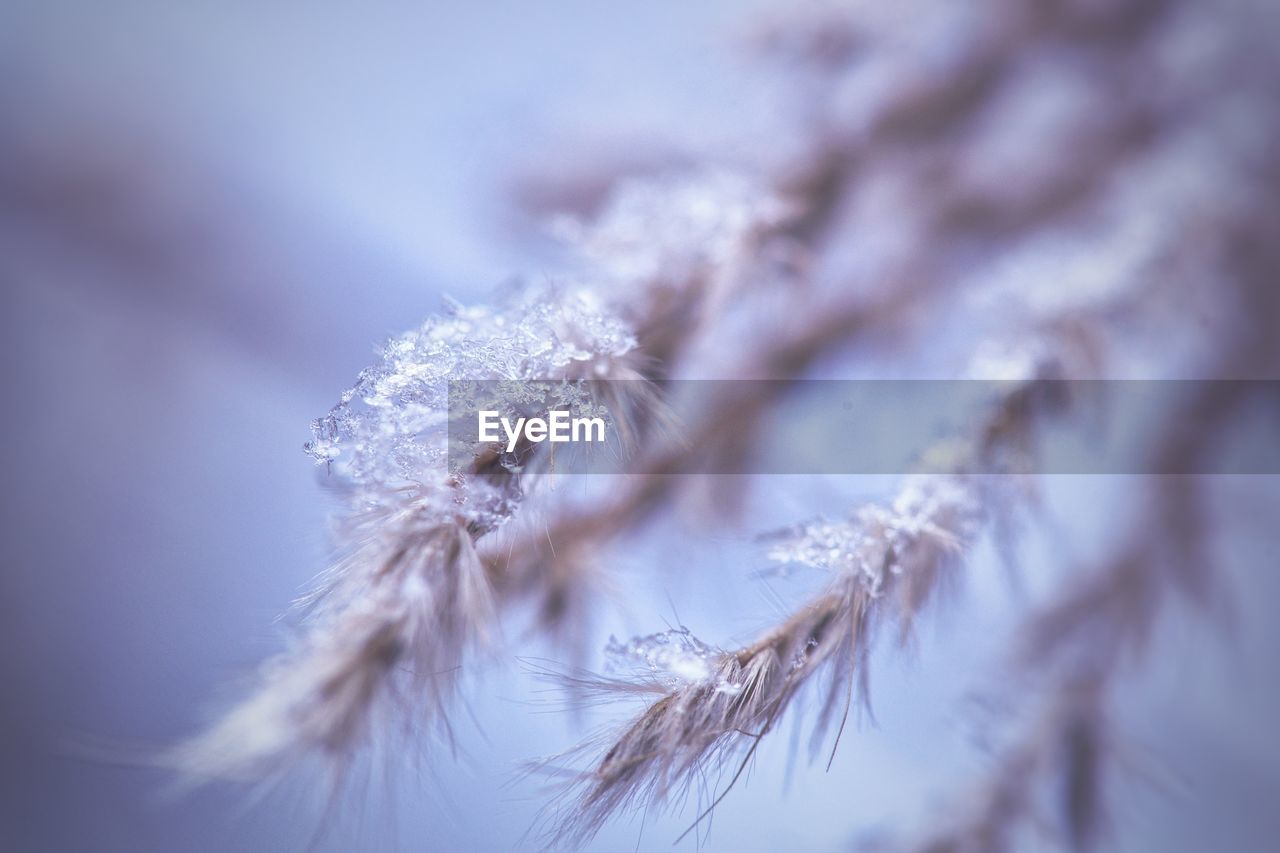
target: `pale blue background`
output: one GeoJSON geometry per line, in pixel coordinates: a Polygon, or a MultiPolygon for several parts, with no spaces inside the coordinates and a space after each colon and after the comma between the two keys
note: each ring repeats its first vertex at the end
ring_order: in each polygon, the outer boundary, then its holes
{"type": "MultiPolygon", "coordinates": [[[[372,777],[365,791],[330,808],[292,790],[251,806],[241,790],[218,787],[175,799],[165,795],[171,777],[130,763],[206,722],[282,636],[273,619],[324,563],[327,501],[301,448],[309,424],[369,360],[373,343],[434,311],[441,293],[476,299],[511,274],[553,270],[557,256],[512,210],[509,190],[531,172],[550,178],[577,153],[675,138],[685,148],[737,156],[766,148],[773,115],[767,78],[738,59],[731,44],[755,3],[83,3],[7,1],[0,13],[0,250],[5,383],[0,662],[0,849],[23,851],[303,850],[327,811],[316,850],[507,850],[517,843],[545,798],[535,780],[512,781],[515,762],[562,749],[608,716],[543,715],[513,656],[550,653],[512,630],[500,664],[476,669],[464,690],[479,725],[460,717],[462,759],[426,741],[422,771],[372,777]]],[[[991,553],[981,555],[966,595],[909,653],[877,656],[878,725],[847,736],[830,774],[800,757],[786,785],[787,733],[763,747],[754,774],[719,808],[708,850],[850,849],[859,831],[912,825],[983,765],[969,746],[965,694],[982,681],[1014,607],[991,553]]],[[[1174,619],[1155,675],[1133,682],[1124,709],[1172,790],[1123,794],[1125,837],[1153,850],[1261,849],[1276,836],[1279,763],[1270,575],[1242,570],[1231,653],[1213,629],[1174,619]]],[[[746,637],[816,581],[751,581],[763,563],[750,531],[886,492],[891,480],[780,483],[737,527],[692,546],[685,537],[636,546],[616,558],[624,607],[597,626],[593,649],[612,631],[649,633],[678,618],[713,643],[746,637]]],[[[1106,511],[1085,512],[1107,488],[1063,480],[1051,492],[1076,529],[1105,529],[1106,511]]],[[[639,849],[666,849],[686,823],[678,817],[646,826],[639,849]]],[[[592,849],[635,850],[638,825],[611,824],[592,849]]],[[[1061,554],[1062,539],[1027,543],[1029,572],[1061,554]]],[[[1240,538],[1240,566],[1261,566],[1261,541],[1240,538]]],[[[1057,534],[1087,553],[1076,532],[1057,534]]]]}

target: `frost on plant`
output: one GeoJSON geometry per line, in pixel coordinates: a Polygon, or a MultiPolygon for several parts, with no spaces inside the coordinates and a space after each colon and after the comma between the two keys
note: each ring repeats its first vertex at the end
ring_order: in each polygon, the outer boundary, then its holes
{"type": "Polygon", "coordinates": [[[652,282],[661,287],[675,287],[695,273],[723,275],[741,262],[744,248],[761,232],[790,218],[794,209],[765,188],[743,174],[724,170],[710,170],[704,173],[683,174],[663,179],[634,179],[618,185],[601,215],[589,223],[563,215],[553,221],[553,232],[575,246],[607,276],[618,283],[652,282]]]}
{"type": "Polygon", "coordinates": [[[869,506],[858,508],[849,520],[840,522],[812,521],[772,535],[774,542],[767,555],[770,559],[783,563],[804,565],[856,577],[871,596],[881,595],[889,576],[904,573],[902,559],[915,543],[931,540],[937,549],[957,551],[973,539],[981,516],[981,509],[970,490],[953,481],[933,479],[909,484],[889,507],[869,506]]]}
{"type": "MultiPolygon", "coordinates": [[[[675,517],[700,498],[710,507],[693,532],[732,522],[742,498],[770,491],[749,478],[711,485],[683,473],[756,457],[784,399],[765,386],[730,382],[695,402],[676,440],[666,440],[643,405],[585,394],[577,380],[626,379],[661,388],[670,378],[766,379],[939,375],[1012,380],[966,428],[923,450],[934,475],[906,477],[892,501],[848,509],[840,503],[766,521],[762,553],[778,565],[804,567],[817,588],[743,642],[701,641],[682,627],[607,644],[604,674],[569,678],[580,695],[642,702],[616,729],[550,762],[571,780],[546,815],[552,844],[584,843],[616,815],[656,812],[697,793],[700,821],[740,779],[760,743],[787,718],[824,747],[867,693],[872,647],[889,633],[903,640],[983,536],[1004,547],[1015,511],[1034,502],[1038,439],[1076,404],[1055,390],[1055,378],[1273,375],[1280,358],[1273,333],[1280,220],[1271,186],[1280,131],[1269,82],[1276,52],[1239,17],[1182,1],[911,4],[912,12],[831,3],[765,21],[751,43],[791,87],[782,145],[759,151],[752,169],[724,165],[754,158],[710,156],[650,175],[617,175],[592,215],[557,216],[550,229],[570,246],[583,288],[532,288],[483,307],[457,307],[397,339],[316,426],[308,452],[346,496],[339,554],[292,649],[264,668],[258,691],[179,757],[198,772],[256,776],[316,753],[348,761],[385,705],[403,703],[439,721],[466,650],[481,646],[519,602],[536,601],[536,630],[556,639],[591,613],[594,591],[635,536],[667,535],[672,552],[688,544],[675,517]],[[536,524],[507,523],[541,497],[524,461],[482,447],[455,465],[448,446],[449,384],[553,380],[557,406],[615,417],[636,439],[630,472],[576,504],[553,495],[537,505],[536,524]],[[816,699],[814,715],[799,714],[802,694],[816,699]]],[[[1117,735],[1107,712],[1125,650],[1140,662],[1171,592],[1202,608],[1215,584],[1201,483],[1174,476],[1139,495],[1113,552],[1064,572],[1065,584],[1028,611],[1007,675],[1026,725],[1012,727],[966,806],[922,835],[924,850],[1008,850],[1032,827],[1080,849],[1095,843],[1106,803],[1100,792],[1117,735]]],[[[1159,471],[1190,474],[1252,404],[1245,384],[1188,390],[1140,450],[1159,471]]],[[[526,413],[551,405],[517,383],[499,407],[526,413]]]]}
{"type": "Polygon", "coordinates": [[[685,628],[677,628],[646,636],[633,638],[624,643],[611,636],[604,652],[609,661],[606,671],[618,675],[630,675],[644,679],[650,679],[671,686],[705,679],[709,674],[709,667],[716,654],[715,650],[700,641],[685,628]]]}
{"type": "MultiPolygon", "coordinates": [[[[332,410],[313,424],[314,439],[306,445],[306,452],[350,485],[357,510],[390,501],[400,503],[400,489],[448,489],[448,499],[435,502],[443,517],[459,517],[483,527],[499,523],[510,514],[484,500],[468,502],[465,490],[446,482],[445,474],[465,475],[466,471],[446,471],[450,380],[506,380],[512,396],[528,390],[521,380],[617,378],[623,358],[635,347],[635,339],[620,320],[604,311],[590,292],[534,289],[515,297],[512,303],[495,308],[453,305],[448,315],[430,318],[422,326],[386,343],[381,363],[365,370],[332,410]]],[[[575,386],[565,386],[565,403],[573,410],[583,402],[572,398],[575,386]]],[[[529,402],[514,398],[512,404],[529,402]]]]}
{"type": "Polygon", "coordinates": [[[652,372],[671,374],[703,335],[714,332],[734,293],[753,284],[772,284],[769,259],[781,230],[794,220],[799,209],[760,176],[713,166],[621,181],[614,188],[601,212],[589,220],[562,214],[551,221],[551,231],[574,249],[633,324],[652,372]]]}
{"type": "MultiPolygon", "coordinates": [[[[486,477],[491,461],[478,454],[468,470],[449,470],[447,452],[449,379],[510,380],[629,377],[626,359],[635,342],[625,326],[584,292],[548,292],[531,291],[493,309],[458,307],[387,343],[380,363],[366,370],[327,415],[315,422],[307,452],[336,478],[349,497],[349,512],[341,527],[342,555],[318,590],[303,600],[308,613],[303,632],[288,652],[264,665],[258,689],[207,733],[181,747],[174,758],[193,772],[206,775],[260,777],[316,752],[332,757],[340,770],[364,741],[386,705],[398,702],[437,718],[466,647],[484,643],[494,626],[495,596],[474,542],[513,516],[523,496],[519,477],[486,477]]],[[[594,405],[570,382],[560,387],[563,401],[572,406],[594,405]]]]}
{"type": "MultiPolygon", "coordinates": [[[[749,645],[730,651],[715,651],[681,629],[609,645],[609,654],[643,661],[650,672],[640,676],[659,697],[608,744],[592,770],[582,774],[551,817],[550,838],[555,842],[577,844],[588,840],[615,811],[632,808],[659,808],[681,799],[702,773],[714,775],[727,766],[730,780],[719,796],[724,796],[749,763],[760,740],[775,727],[798,693],[825,672],[814,744],[839,714],[842,728],[857,688],[866,696],[868,650],[880,625],[894,621],[906,626],[937,583],[948,562],[973,540],[982,516],[964,480],[931,478],[907,484],[890,508],[863,507],[844,522],[807,524],[780,535],[768,555],[775,560],[814,566],[831,574],[825,591],[749,645]]],[[[589,685],[598,693],[633,694],[637,685],[608,678],[589,685]]],[[[597,748],[586,743],[572,758],[597,748]]]]}

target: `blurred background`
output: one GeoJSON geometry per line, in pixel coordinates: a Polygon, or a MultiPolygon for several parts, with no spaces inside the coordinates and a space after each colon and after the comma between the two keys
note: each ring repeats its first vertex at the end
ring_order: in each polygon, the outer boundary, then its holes
{"type": "MultiPolygon", "coordinates": [[[[442,294],[474,302],[514,275],[553,274],[559,252],[527,214],[560,174],[581,176],[584,155],[612,165],[712,152],[727,161],[759,155],[779,133],[777,92],[734,42],[766,0],[689,3],[305,3],[5,2],[0,10],[0,276],[6,385],[0,638],[0,848],[13,851],[508,850],[519,844],[545,798],[541,781],[518,774],[517,762],[562,750],[603,718],[544,713],[539,689],[513,658],[552,652],[513,633],[505,659],[469,673],[457,756],[426,737],[419,758],[374,769],[356,795],[328,803],[303,779],[261,798],[221,785],[175,795],[174,778],[139,759],[206,724],[285,635],[277,617],[325,564],[329,502],[301,448],[309,426],[371,360],[373,345],[437,310],[442,294]]],[[[1158,662],[1133,683],[1124,708],[1146,739],[1134,747],[1135,775],[1165,780],[1122,794],[1117,850],[1268,849],[1280,832],[1280,740],[1277,736],[1274,544],[1238,518],[1225,633],[1175,613],[1158,662]]],[[[830,771],[791,754],[785,736],[763,749],[750,779],[721,804],[707,850],[853,850],[862,834],[904,825],[981,764],[964,720],[966,698],[1019,605],[993,553],[976,559],[963,605],[925,630],[914,653],[886,657],[876,670],[878,723],[847,737],[830,771]]],[[[762,562],[751,531],[806,516],[816,493],[848,503],[888,492],[890,479],[799,484],[693,548],[686,564],[660,572],[661,541],[630,551],[618,570],[626,604],[600,622],[599,635],[645,633],[677,620],[716,640],[747,634],[799,596],[788,583],[745,581],[762,562]]],[[[1045,501],[1072,523],[1024,543],[1029,566],[1106,524],[1098,486],[1064,479],[1049,486],[1045,501]]],[[[664,849],[688,822],[686,816],[610,825],[591,850],[664,849]]],[[[1247,477],[1221,485],[1234,506],[1267,507],[1269,484],[1247,477]]]]}

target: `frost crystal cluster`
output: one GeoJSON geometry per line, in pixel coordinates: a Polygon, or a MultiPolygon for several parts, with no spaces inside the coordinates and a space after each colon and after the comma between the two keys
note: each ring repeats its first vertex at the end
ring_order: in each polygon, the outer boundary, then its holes
{"type": "Polygon", "coordinates": [[[804,523],[768,537],[775,542],[766,554],[771,559],[782,564],[797,564],[856,576],[868,593],[879,596],[889,575],[904,571],[902,560],[914,543],[930,539],[943,549],[956,550],[968,544],[977,534],[982,515],[980,506],[972,492],[954,480],[942,478],[926,478],[908,484],[889,507],[871,505],[857,508],[848,520],[835,522],[820,520],[804,523]]]}
{"type": "Polygon", "coordinates": [[[711,170],[687,175],[678,175],[663,179],[634,179],[619,184],[602,214],[590,223],[564,216],[553,221],[553,230],[614,279],[623,282],[645,281],[668,287],[678,286],[698,272],[721,271],[736,264],[743,249],[757,233],[780,222],[792,214],[791,207],[747,176],[726,170],[711,170]]]}
{"type": "MultiPolygon", "coordinates": [[[[314,439],[306,445],[307,453],[350,485],[356,510],[381,506],[392,496],[397,503],[409,492],[421,506],[436,505],[444,515],[489,527],[511,513],[510,503],[495,491],[470,481],[465,489],[447,481],[449,474],[463,474],[448,465],[449,382],[503,380],[504,401],[485,400],[490,407],[503,402],[514,409],[526,405],[531,388],[541,397],[547,386],[534,380],[575,380],[615,376],[616,361],[632,350],[636,341],[622,321],[608,313],[589,291],[569,292],[535,288],[509,303],[495,307],[451,305],[447,315],[429,318],[422,326],[391,340],[383,349],[381,362],[365,370],[329,413],[312,424],[314,439]]],[[[577,386],[565,384],[554,402],[561,408],[590,415],[602,414],[577,386]]]]}
{"type": "Polygon", "coordinates": [[[621,674],[635,674],[638,669],[640,676],[656,679],[670,687],[707,678],[711,673],[711,668],[719,652],[697,639],[687,628],[678,628],[633,639],[623,642],[611,636],[606,648],[606,656],[610,659],[609,670],[621,674]]]}

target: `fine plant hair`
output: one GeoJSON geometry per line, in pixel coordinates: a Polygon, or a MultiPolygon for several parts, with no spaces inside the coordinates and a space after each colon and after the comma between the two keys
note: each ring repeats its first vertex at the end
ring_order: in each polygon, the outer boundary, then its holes
{"type": "MultiPolygon", "coordinates": [[[[709,483],[681,472],[751,459],[782,400],[781,384],[723,383],[696,404],[678,434],[664,427],[657,402],[672,379],[782,379],[838,373],[851,364],[885,372],[973,332],[944,353],[956,378],[1018,379],[946,448],[945,474],[908,476],[892,502],[857,507],[836,520],[782,518],[761,540],[769,559],[823,571],[824,587],[742,645],[720,648],[675,628],[610,649],[635,664],[627,675],[595,676],[575,667],[562,679],[574,697],[643,702],[630,721],[539,766],[564,782],[543,815],[548,844],[582,845],[617,815],[677,807],[696,795],[695,829],[742,779],[760,744],[787,718],[834,754],[854,708],[867,702],[872,651],[882,635],[904,640],[982,539],[1006,540],[1019,507],[1034,500],[1037,436],[1077,407],[1056,381],[1134,373],[1221,378],[1274,377],[1280,356],[1269,326],[1280,313],[1276,287],[1280,121],[1264,79],[1279,72],[1260,8],[1217,15],[1187,0],[911,2],[909,12],[813,3],[747,27],[742,45],[786,91],[785,142],[752,158],[656,157],[605,174],[590,165],[524,197],[554,200],[548,229],[572,250],[571,270],[551,285],[520,285],[483,306],[456,305],[383,347],[382,356],[315,426],[309,453],[346,500],[333,567],[303,602],[297,641],[263,667],[255,690],[211,729],[173,750],[172,760],[192,775],[263,779],[320,754],[340,773],[396,720],[450,727],[459,670],[495,647],[501,628],[531,609],[537,630],[578,663],[613,551],[709,483]],[[593,502],[577,505],[539,486],[546,448],[521,447],[531,465],[514,473],[501,452],[481,452],[465,471],[443,475],[448,380],[613,380],[609,398],[575,395],[566,405],[607,413],[629,440],[628,474],[593,502]],[[807,696],[817,701],[811,720],[793,712],[807,696]]],[[[1004,737],[981,784],[958,796],[946,818],[887,842],[894,850],[983,851],[1014,849],[1028,827],[1045,828],[1066,847],[1089,850],[1103,838],[1118,731],[1109,712],[1121,667],[1143,665],[1151,636],[1175,598],[1202,612],[1218,590],[1201,468],[1219,439],[1253,412],[1253,385],[1211,382],[1192,388],[1167,414],[1149,448],[1151,477],[1133,506],[1119,544],[1099,564],[1075,567],[1055,594],[1031,608],[1001,670],[1022,723],[1004,737]]],[[[744,494],[715,493],[705,528],[730,521],[744,494]]]]}
{"type": "MultiPolygon", "coordinates": [[[[382,366],[368,370],[326,417],[316,421],[308,452],[325,467],[344,455],[340,475],[352,509],[341,525],[349,550],[328,573],[322,586],[300,603],[308,613],[308,627],[292,648],[263,666],[258,689],[209,731],[175,749],[171,759],[195,775],[252,779],[266,777],[314,751],[327,754],[340,778],[384,707],[397,701],[426,719],[449,725],[443,712],[466,649],[489,643],[496,626],[496,600],[475,544],[513,514],[523,498],[524,476],[503,468],[499,453],[478,454],[467,470],[426,480],[421,476],[443,468],[449,369],[474,378],[518,380],[536,377],[633,379],[628,357],[635,341],[619,323],[582,296],[556,291],[557,308],[546,307],[552,293],[528,293],[497,309],[455,309],[386,345],[382,366]]],[[[564,405],[589,407],[592,401],[573,396],[564,405]]],[[[531,445],[519,449],[529,458],[538,448],[531,445]]]]}
{"type": "MultiPolygon", "coordinates": [[[[950,474],[911,477],[891,504],[861,506],[842,521],[811,521],[766,535],[771,560],[816,568],[831,575],[825,588],[746,646],[731,650],[712,649],[680,629],[640,640],[629,652],[649,665],[636,681],[575,675],[566,678],[573,687],[596,698],[652,696],[656,699],[609,743],[591,771],[579,775],[549,816],[548,842],[583,844],[616,812],[629,808],[655,809],[683,799],[697,778],[729,778],[690,828],[692,832],[743,775],[763,737],[773,731],[794,699],[809,685],[820,681],[819,711],[811,733],[815,749],[832,722],[838,719],[837,745],[854,702],[869,703],[869,653],[877,633],[895,627],[900,642],[909,638],[915,620],[976,540],[989,519],[986,507],[1006,504],[1007,478],[977,473],[971,467],[1025,449],[1027,435],[1038,420],[1067,406],[1053,365],[1043,365],[1042,376],[1012,385],[975,427],[950,474]],[[672,640],[681,648],[670,654],[672,640]]],[[[590,742],[556,761],[574,758],[597,747],[590,742]]]]}

